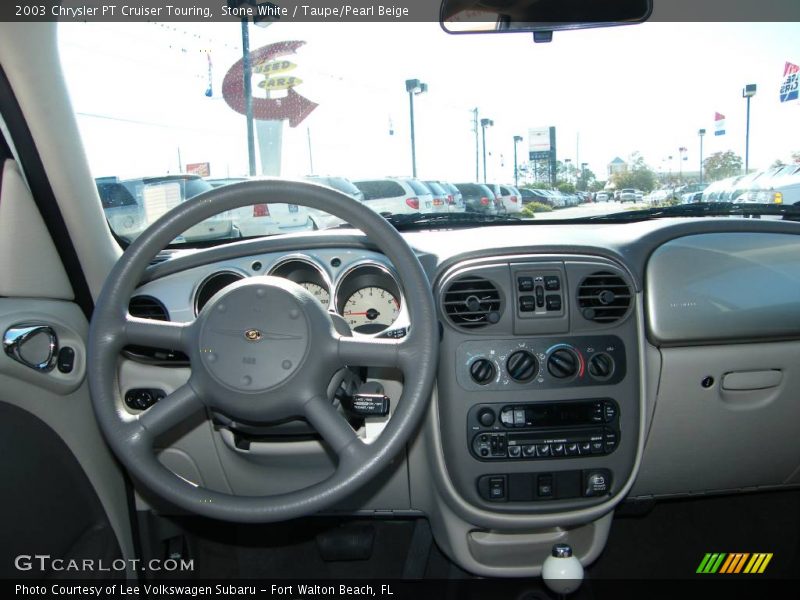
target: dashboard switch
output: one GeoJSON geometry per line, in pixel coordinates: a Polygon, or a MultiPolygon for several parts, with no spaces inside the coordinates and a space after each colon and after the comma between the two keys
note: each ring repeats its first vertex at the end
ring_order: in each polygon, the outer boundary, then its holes
{"type": "Polygon", "coordinates": [[[552,498],[554,494],[553,485],[553,476],[549,474],[538,475],[537,482],[537,496],[540,498],[552,498]]]}
{"type": "Polygon", "coordinates": [[[518,277],[518,290],[521,292],[529,292],[533,291],[534,287],[533,277],[518,277]]]}
{"type": "Polygon", "coordinates": [[[560,312],[562,307],[561,297],[558,295],[547,295],[546,298],[546,311],[560,312]]]}
{"type": "Polygon", "coordinates": [[[544,276],[544,286],[547,291],[556,291],[560,290],[560,282],[559,277],[555,276],[544,276]]]}
{"type": "Polygon", "coordinates": [[[611,480],[611,473],[606,469],[599,469],[584,472],[584,484],[583,495],[586,497],[592,497],[605,495],[610,492],[611,480]]]}
{"type": "Polygon", "coordinates": [[[494,477],[489,480],[489,496],[491,500],[501,501],[506,499],[506,494],[505,477],[494,477]]]}
{"type": "Polygon", "coordinates": [[[520,312],[531,312],[535,311],[535,300],[533,296],[519,296],[519,308],[520,312]]]}
{"type": "Polygon", "coordinates": [[[540,286],[536,286],[535,293],[536,302],[536,306],[540,308],[544,306],[544,290],[543,286],[539,285],[540,286]]]}
{"type": "Polygon", "coordinates": [[[490,427],[494,424],[495,420],[495,414],[493,410],[489,408],[482,408],[478,415],[478,420],[482,426],[486,427],[490,427]]]}

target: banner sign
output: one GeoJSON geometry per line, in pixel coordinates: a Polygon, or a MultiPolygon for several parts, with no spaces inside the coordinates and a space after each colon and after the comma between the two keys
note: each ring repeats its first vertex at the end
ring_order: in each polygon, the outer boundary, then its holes
{"type": "Polygon", "coordinates": [[[784,69],[783,80],[780,89],[780,100],[782,103],[794,100],[798,100],[798,95],[800,79],[800,66],[786,61],[784,69]]]}
{"type": "Polygon", "coordinates": [[[720,136],[725,134],[725,116],[717,112],[715,114],[715,129],[714,136],[720,136]]]}

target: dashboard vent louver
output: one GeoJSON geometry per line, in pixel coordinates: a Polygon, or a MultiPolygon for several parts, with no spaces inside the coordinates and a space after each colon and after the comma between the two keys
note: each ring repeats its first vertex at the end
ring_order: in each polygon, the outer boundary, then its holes
{"type": "Polygon", "coordinates": [[[446,314],[453,324],[463,329],[477,329],[499,322],[502,310],[502,302],[499,290],[494,284],[486,279],[475,276],[464,276],[458,278],[449,285],[443,297],[443,306],[446,314]]]}
{"type": "Polygon", "coordinates": [[[150,296],[136,296],[130,299],[129,308],[129,313],[134,317],[164,321],[169,321],[169,315],[164,305],[156,299],[150,296]]]}
{"type": "Polygon", "coordinates": [[[612,323],[618,321],[626,314],[631,303],[631,292],[630,288],[623,278],[610,272],[604,271],[587,276],[581,283],[577,292],[577,300],[583,317],[588,320],[600,323],[612,323]]]}

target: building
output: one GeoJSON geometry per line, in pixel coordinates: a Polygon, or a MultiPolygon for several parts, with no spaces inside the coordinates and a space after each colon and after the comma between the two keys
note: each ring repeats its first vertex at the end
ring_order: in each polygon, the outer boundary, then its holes
{"type": "Polygon", "coordinates": [[[609,178],[615,174],[618,173],[624,172],[628,170],[628,165],[622,158],[616,157],[607,165],[608,171],[608,176],[609,178]]]}

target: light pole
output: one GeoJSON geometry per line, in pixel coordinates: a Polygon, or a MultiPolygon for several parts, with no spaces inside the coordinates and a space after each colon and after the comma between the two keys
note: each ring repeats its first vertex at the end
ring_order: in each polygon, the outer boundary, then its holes
{"type": "Polygon", "coordinates": [[[684,156],[687,151],[687,147],[679,147],[679,183],[683,184],[682,183],[682,163],[684,159],[684,156]]]}
{"type": "Polygon", "coordinates": [[[706,132],[706,130],[702,128],[698,130],[698,134],[700,141],[700,184],[704,183],[703,164],[703,138],[706,132]]]}
{"type": "Polygon", "coordinates": [[[564,160],[565,169],[566,175],[566,182],[569,183],[571,178],[570,175],[569,168],[570,164],[571,166],[572,160],[568,158],[564,160]]]}
{"type": "Polygon", "coordinates": [[[486,150],[486,128],[494,125],[493,120],[486,118],[482,118],[480,121],[482,132],[482,142],[483,164],[483,175],[484,183],[488,182],[487,181],[486,150]]]}
{"type": "Polygon", "coordinates": [[[588,163],[584,162],[580,165],[581,167],[581,183],[584,188],[582,191],[587,191],[585,188],[588,188],[585,176],[585,170],[588,163]]]}
{"type": "Polygon", "coordinates": [[[405,81],[406,90],[409,96],[410,116],[410,130],[411,150],[412,172],[412,176],[416,177],[417,173],[416,168],[415,140],[414,102],[414,96],[426,92],[428,88],[427,84],[421,83],[419,79],[410,79],[405,81]]]}
{"type": "Polygon", "coordinates": [[[514,174],[515,188],[518,187],[518,171],[517,148],[517,144],[523,141],[522,136],[515,135],[513,138],[514,144],[514,174]]]}
{"type": "Polygon", "coordinates": [[[742,96],[747,100],[746,113],[746,129],[745,152],[745,174],[747,174],[749,167],[749,143],[750,121],[750,100],[756,93],[757,84],[747,84],[742,91],[742,96]]]}

